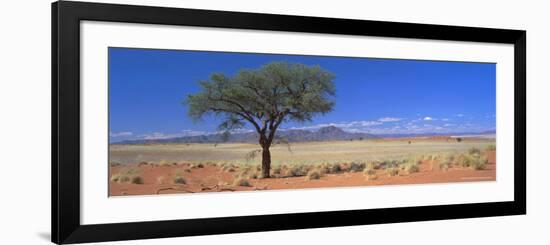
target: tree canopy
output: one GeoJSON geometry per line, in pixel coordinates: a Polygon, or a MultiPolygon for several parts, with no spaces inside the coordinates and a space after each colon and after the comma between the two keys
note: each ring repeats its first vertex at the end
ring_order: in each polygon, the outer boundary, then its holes
{"type": "Polygon", "coordinates": [[[282,123],[286,121],[306,122],[311,120],[315,115],[329,113],[334,106],[335,87],[333,83],[334,75],[318,66],[310,66],[298,63],[278,62],[271,62],[255,70],[244,69],[237,72],[233,77],[220,73],[213,73],[208,80],[200,81],[201,91],[195,94],[189,94],[186,102],[189,106],[188,113],[190,117],[197,119],[211,113],[224,119],[219,126],[220,130],[228,132],[234,129],[242,128],[246,123],[250,123],[259,135],[259,142],[264,150],[269,149],[277,130],[282,123]]]}

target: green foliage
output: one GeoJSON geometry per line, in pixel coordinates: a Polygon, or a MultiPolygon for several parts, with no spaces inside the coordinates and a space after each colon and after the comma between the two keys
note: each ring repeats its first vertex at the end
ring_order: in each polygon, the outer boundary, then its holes
{"type": "Polygon", "coordinates": [[[335,88],[333,83],[334,75],[318,66],[309,66],[297,63],[277,62],[272,62],[256,70],[242,69],[235,76],[229,77],[220,73],[213,73],[208,80],[199,82],[203,90],[196,94],[189,95],[185,102],[189,107],[189,115],[194,118],[199,118],[208,113],[223,116],[226,120],[219,126],[223,129],[231,129],[242,127],[244,122],[254,120],[261,126],[262,119],[269,120],[277,120],[287,117],[291,120],[300,121],[308,121],[318,113],[326,113],[332,110],[334,103],[331,98],[335,93],[335,88]]]}
{"type": "MultiPolygon", "coordinates": [[[[189,107],[188,112],[189,116],[197,120],[208,114],[212,114],[224,118],[218,129],[225,131],[223,139],[227,140],[230,131],[243,127],[246,123],[250,123],[256,130],[259,136],[259,141],[262,148],[267,149],[271,146],[277,130],[283,121],[295,121],[299,122],[310,121],[315,115],[329,113],[335,105],[331,97],[335,95],[335,88],[333,83],[334,75],[318,66],[308,66],[303,64],[282,62],[271,62],[255,70],[243,69],[233,76],[227,76],[221,73],[212,73],[209,80],[200,81],[201,91],[195,94],[190,94],[184,102],[189,107]]],[[[269,156],[265,161],[270,162],[269,156]]]]}

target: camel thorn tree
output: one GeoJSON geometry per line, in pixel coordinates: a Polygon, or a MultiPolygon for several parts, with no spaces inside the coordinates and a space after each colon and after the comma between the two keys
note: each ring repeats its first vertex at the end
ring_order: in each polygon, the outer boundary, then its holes
{"type": "Polygon", "coordinates": [[[218,129],[225,131],[225,136],[232,130],[244,127],[248,123],[257,131],[262,153],[262,177],[267,179],[270,175],[271,156],[270,149],[277,131],[283,122],[291,121],[300,122],[311,121],[314,116],[331,112],[335,104],[332,99],[335,94],[334,75],[318,66],[310,66],[298,63],[278,62],[271,62],[255,70],[240,70],[233,76],[227,76],[221,73],[213,73],[208,80],[200,81],[201,91],[197,93],[189,95],[184,103],[188,106],[188,113],[191,118],[200,119],[207,114],[212,114],[223,119],[218,129]]]}

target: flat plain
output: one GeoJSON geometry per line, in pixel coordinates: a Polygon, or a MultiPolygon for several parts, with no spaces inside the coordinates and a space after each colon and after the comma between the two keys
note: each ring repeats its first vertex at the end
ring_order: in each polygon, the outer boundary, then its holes
{"type": "Polygon", "coordinates": [[[296,189],[401,184],[414,184],[479,181],[496,181],[496,147],[494,138],[464,138],[460,140],[450,137],[418,137],[412,138],[356,140],[352,141],[309,142],[275,145],[271,147],[272,165],[271,170],[272,178],[259,178],[261,156],[252,153],[259,148],[257,144],[248,143],[188,144],[111,145],[109,153],[109,192],[110,196],[154,194],[283,189],[296,189]]]}

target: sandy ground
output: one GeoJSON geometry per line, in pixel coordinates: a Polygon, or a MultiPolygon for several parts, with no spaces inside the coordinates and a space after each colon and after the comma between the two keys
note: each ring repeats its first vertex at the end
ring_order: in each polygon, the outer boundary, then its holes
{"type": "MultiPolygon", "coordinates": [[[[436,162],[424,160],[419,166],[421,171],[414,173],[408,174],[401,170],[398,176],[390,176],[383,170],[377,170],[375,180],[368,180],[362,172],[352,173],[327,174],[316,180],[309,180],[305,177],[294,177],[259,179],[249,179],[251,187],[233,186],[235,173],[222,171],[220,167],[206,164],[201,168],[192,168],[186,163],[171,164],[162,166],[146,165],[132,167],[143,179],[143,184],[121,183],[113,181],[109,182],[109,196],[162,194],[177,193],[190,193],[232,191],[244,191],[290,189],[317,188],[364,186],[438,183],[459,182],[496,181],[495,150],[484,153],[488,156],[489,163],[484,171],[454,166],[445,171],[438,169],[436,162]],[[172,180],[177,173],[185,178],[187,184],[174,184],[172,180]]],[[[127,170],[129,166],[120,166],[110,167],[110,177],[114,174],[127,170]]]]}

